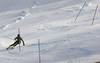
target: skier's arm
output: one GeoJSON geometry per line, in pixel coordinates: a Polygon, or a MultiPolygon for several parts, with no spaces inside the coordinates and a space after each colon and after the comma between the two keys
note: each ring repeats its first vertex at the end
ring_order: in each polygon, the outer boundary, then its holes
{"type": "Polygon", "coordinates": [[[17,41],[17,37],[13,39],[15,40],[13,41],[17,41]]]}
{"type": "Polygon", "coordinates": [[[24,40],[22,38],[23,46],[25,46],[24,40]]]}

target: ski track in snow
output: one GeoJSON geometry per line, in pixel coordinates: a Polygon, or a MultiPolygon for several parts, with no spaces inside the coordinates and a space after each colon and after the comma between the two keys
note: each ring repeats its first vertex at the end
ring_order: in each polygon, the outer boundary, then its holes
{"type": "Polygon", "coordinates": [[[12,23],[1,26],[1,29],[7,29],[8,28],[13,24],[17,23],[22,20],[28,15],[27,10],[26,10],[22,12],[21,11],[21,15],[18,19],[17,17],[17,20],[16,20],[12,23]]]}
{"type": "MultiPolygon", "coordinates": [[[[30,10],[35,8],[35,6],[36,2],[33,2],[33,5],[31,7],[27,8],[21,12],[20,13],[17,19],[15,20],[11,23],[4,25],[0,27],[1,31],[3,29],[7,29],[8,28],[14,24],[15,24],[21,21],[22,20],[26,19],[24,18],[27,17],[29,14],[30,16],[30,10]]],[[[12,10],[12,12],[13,12],[13,11],[12,10]]]]}
{"type": "MultiPolygon", "coordinates": [[[[26,19],[24,18],[31,14],[30,10],[35,8],[35,4],[38,2],[33,2],[33,5],[31,7],[27,8],[23,11],[22,11],[17,19],[11,23],[4,25],[0,27],[2,29],[6,29],[10,27],[12,25],[21,21],[22,20],[26,19]]],[[[72,12],[73,12],[74,9],[75,10],[76,8],[76,11],[80,9],[77,7],[73,7],[73,9],[72,11],[72,8],[71,10],[67,10],[63,8],[60,9],[60,11],[57,11],[57,14],[61,14],[65,12],[68,12],[65,14],[68,14],[72,12]]]]}

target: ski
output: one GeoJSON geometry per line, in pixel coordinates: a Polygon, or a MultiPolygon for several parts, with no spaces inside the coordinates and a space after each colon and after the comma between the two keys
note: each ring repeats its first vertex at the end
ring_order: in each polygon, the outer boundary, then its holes
{"type": "Polygon", "coordinates": [[[13,49],[15,48],[13,47],[10,47],[6,48],[6,50],[13,49]]]}

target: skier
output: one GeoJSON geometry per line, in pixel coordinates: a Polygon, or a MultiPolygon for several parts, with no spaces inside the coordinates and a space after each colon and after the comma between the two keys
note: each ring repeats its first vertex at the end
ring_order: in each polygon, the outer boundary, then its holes
{"type": "Polygon", "coordinates": [[[21,38],[19,34],[18,34],[16,38],[14,40],[16,41],[8,47],[7,50],[10,48],[12,48],[12,49],[17,45],[19,44],[19,36],[20,38],[20,44],[22,40],[23,44],[24,47],[25,45],[24,40],[21,38]]]}

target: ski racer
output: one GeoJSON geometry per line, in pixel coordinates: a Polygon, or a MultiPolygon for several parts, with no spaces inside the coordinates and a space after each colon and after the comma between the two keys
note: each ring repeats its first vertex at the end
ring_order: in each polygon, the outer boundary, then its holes
{"type": "MultiPolygon", "coordinates": [[[[10,48],[12,48],[12,49],[17,45],[19,44],[19,37],[20,35],[18,33],[17,38],[16,36],[14,40],[15,42],[8,47],[7,50],[10,48]]],[[[23,46],[25,46],[24,40],[20,37],[20,44],[22,40],[23,43],[23,46]]]]}

